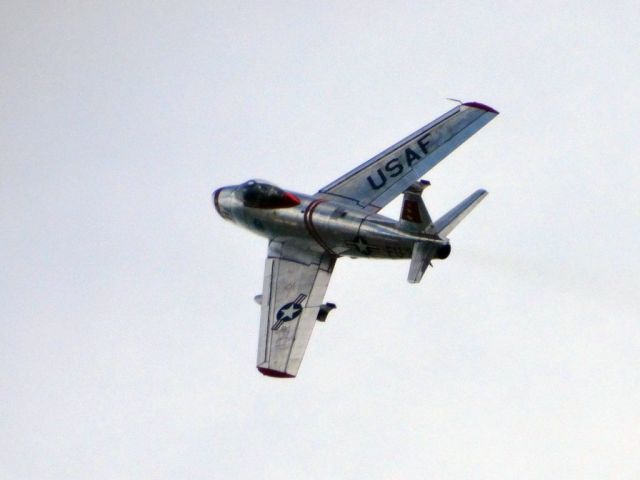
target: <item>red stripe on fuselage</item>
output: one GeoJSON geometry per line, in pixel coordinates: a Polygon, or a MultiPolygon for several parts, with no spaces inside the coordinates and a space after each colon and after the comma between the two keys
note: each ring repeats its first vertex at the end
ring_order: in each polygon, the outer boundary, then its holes
{"type": "Polygon", "coordinates": [[[325,250],[332,255],[337,255],[330,248],[322,239],[319,234],[312,220],[314,210],[322,203],[326,200],[318,199],[310,203],[304,213],[304,223],[307,230],[313,239],[325,250]]]}

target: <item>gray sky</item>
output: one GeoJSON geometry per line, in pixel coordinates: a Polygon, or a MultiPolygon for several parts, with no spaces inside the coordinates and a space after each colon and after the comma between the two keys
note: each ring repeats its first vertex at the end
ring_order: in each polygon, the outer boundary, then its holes
{"type": "MultiPolygon", "coordinates": [[[[585,2],[397,2],[252,2],[83,2],[4,2],[0,6],[0,252],[0,478],[11,479],[381,478],[634,479],[640,477],[640,302],[638,298],[640,215],[638,56],[640,4],[616,1],[615,9],[585,2]],[[209,200],[212,189],[255,177],[266,178],[294,191],[312,192],[452,107],[445,97],[486,102],[502,114],[430,173],[433,186],[424,195],[434,217],[480,186],[491,195],[452,234],[453,252],[416,287],[405,282],[409,262],[339,260],[326,299],[339,305],[326,324],[316,326],[298,379],[278,382],[255,371],[259,311],[251,298],[260,291],[266,242],[217,218],[209,200]]],[[[396,217],[399,206],[396,201],[384,212],[396,217]]]]}

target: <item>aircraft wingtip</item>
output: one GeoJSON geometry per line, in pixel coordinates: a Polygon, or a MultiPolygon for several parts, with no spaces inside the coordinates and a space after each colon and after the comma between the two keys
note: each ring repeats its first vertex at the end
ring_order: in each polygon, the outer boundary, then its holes
{"type": "Polygon", "coordinates": [[[481,109],[491,113],[499,114],[499,112],[491,107],[488,106],[484,104],[477,102],[469,102],[461,104],[464,106],[481,109]]]}
{"type": "Polygon", "coordinates": [[[278,378],[295,378],[295,375],[292,375],[285,372],[275,370],[263,367],[257,367],[257,368],[263,375],[278,378]]]}

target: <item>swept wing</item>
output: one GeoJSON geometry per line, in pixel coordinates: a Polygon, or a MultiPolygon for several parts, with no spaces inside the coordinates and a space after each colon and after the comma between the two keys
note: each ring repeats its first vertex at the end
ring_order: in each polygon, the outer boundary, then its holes
{"type": "Polygon", "coordinates": [[[295,377],[297,373],[314,326],[317,319],[335,262],[335,258],[326,253],[317,252],[296,244],[292,241],[286,242],[271,241],[265,265],[263,290],[261,304],[261,315],[257,367],[263,374],[278,377],[295,377]]]}
{"type": "Polygon", "coordinates": [[[318,191],[316,196],[338,200],[359,206],[370,212],[377,212],[437,164],[450,153],[496,116],[498,112],[483,104],[473,102],[459,105],[435,120],[318,191]]]}

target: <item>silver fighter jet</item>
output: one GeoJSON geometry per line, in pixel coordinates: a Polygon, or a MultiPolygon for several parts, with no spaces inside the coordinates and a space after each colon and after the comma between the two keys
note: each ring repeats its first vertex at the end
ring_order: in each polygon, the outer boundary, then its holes
{"type": "Polygon", "coordinates": [[[409,282],[418,283],[433,259],[446,259],[451,249],[447,235],[488,193],[484,190],[477,190],[434,223],[430,217],[421,196],[423,189],[430,183],[421,177],[497,115],[497,111],[479,102],[462,103],[435,120],[318,191],[314,196],[290,192],[264,181],[250,180],[242,184],[218,188],[213,194],[213,202],[220,216],[269,239],[262,294],[254,298],[261,307],[257,368],[262,374],[274,377],[296,377],[316,320],[324,322],[334,305],[323,300],[335,262],[341,256],[373,258],[411,259],[408,277],[409,282]],[[400,194],[404,195],[400,218],[396,221],[376,213],[400,194]]]}

